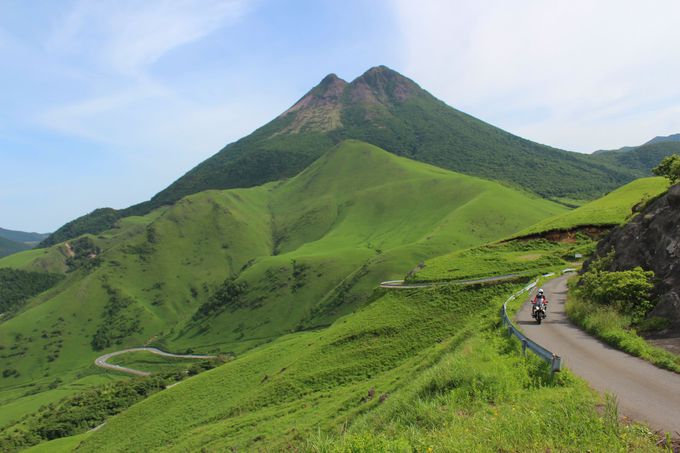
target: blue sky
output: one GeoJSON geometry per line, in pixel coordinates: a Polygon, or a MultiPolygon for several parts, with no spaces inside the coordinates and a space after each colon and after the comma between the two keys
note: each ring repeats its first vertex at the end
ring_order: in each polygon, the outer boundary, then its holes
{"type": "Polygon", "coordinates": [[[584,152],[641,143],[655,136],[680,132],[680,77],[678,2],[659,0],[652,9],[641,2],[622,0],[540,2],[536,0],[437,1],[433,0],[293,1],[255,0],[36,1],[0,1],[0,106],[0,227],[47,232],[74,218],[102,206],[121,208],[147,199],[226,144],[240,138],[285,110],[330,71],[350,81],[373,65],[385,64],[407,75],[451,105],[519,135],[554,146],[584,152]]]}

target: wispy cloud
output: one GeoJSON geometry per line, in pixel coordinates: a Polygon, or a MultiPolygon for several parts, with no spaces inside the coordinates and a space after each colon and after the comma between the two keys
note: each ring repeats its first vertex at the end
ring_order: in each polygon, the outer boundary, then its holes
{"type": "Polygon", "coordinates": [[[585,151],[596,148],[638,143],[658,134],[680,131],[680,117],[673,121],[666,121],[673,107],[664,106],[664,101],[680,96],[680,57],[677,45],[680,35],[676,20],[680,15],[680,3],[672,0],[661,0],[653,3],[628,0],[512,1],[492,0],[483,2],[457,1],[452,2],[393,0],[400,26],[408,72],[450,103],[529,137],[558,146],[585,151]],[[649,109],[649,105],[658,105],[657,109],[649,109]]]}
{"type": "Polygon", "coordinates": [[[57,21],[54,32],[45,46],[52,51],[77,54],[95,59],[103,65],[126,75],[138,75],[150,65],[175,48],[200,39],[232,21],[239,19],[247,10],[248,3],[244,0],[151,0],[142,2],[129,0],[110,1],[79,0],[71,11],[57,21]]]}
{"type": "MultiPolygon", "coordinates": [[[[162,137],[179,133],[180,138],[173,141],[171,148],[178,153],[197,145],[212,146],[212,152],[224,143],[218,145],[212,140],[188,143],[180,139],[192,134],[183,133],[186,126],[182,119],[202,115],[207,108],[213,111],[224,111],[223,107],[200,105],[182,97],[187,95],[186,87],[174,83],[172,74],[154,74],[154,64],[180,47],[201,40],[212,33],[237,21],[247,13],[253,0],[204,0],[102,1],[78,0],[73,8],[55,20],[54,27],[45,44],[45,51],[63,66],[67,66],[70,77],[79,80],[80,87],[65,101],[44,108],[35,114],[35,121],[41,126],[62,134],[80,137],[101,144],[113,145],[122,152],[132,156],[142,143],[151,146],[150,153],[164,145],[162,137]],[[165,127],[165,133],[158,136],[155,145],[149,136],[150,131],[158,132],[165,127]]],[[[182,73],[191,73],[192,67],[184,67],[182,73]]],[[[214,137],[219,130],[205,136],[214,137]]]]}

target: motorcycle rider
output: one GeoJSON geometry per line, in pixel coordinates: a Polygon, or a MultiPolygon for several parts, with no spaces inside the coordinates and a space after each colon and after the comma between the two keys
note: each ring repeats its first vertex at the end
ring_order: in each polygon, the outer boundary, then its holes
{"type": "Polygon", "coordinates": [[[532,316],[534,315],[536,308],[538,304],[542,303],[547,317],[547,309],[548,301],[544,294],[544,290],[543,289],[539,289],[537,293],[531,301],[532,305],[532,316]]]}

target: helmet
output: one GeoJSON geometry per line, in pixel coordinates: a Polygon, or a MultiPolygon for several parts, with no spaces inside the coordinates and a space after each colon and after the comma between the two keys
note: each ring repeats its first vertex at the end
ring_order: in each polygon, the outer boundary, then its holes
{"type": "Polygon", "coordinates": [[[543,289],[539,289],[538,292],[539,295],[543,295],[544,292],[543,289]]]}

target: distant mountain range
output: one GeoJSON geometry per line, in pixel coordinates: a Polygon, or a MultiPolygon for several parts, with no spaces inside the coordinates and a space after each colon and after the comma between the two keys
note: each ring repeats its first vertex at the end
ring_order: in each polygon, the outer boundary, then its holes
{"type": "Polygon", "coordinates": [[[592,154],[592,158],[611,165],[625,167],[642,174],[647,174],[665,157],[672,154],[680,154],[680,134],[663,137],[656,137],[642,145],[638,146],[629,146],[614,150],[600,150],[592,154]]]}
{"type": "Polygon", "coordinates": [[[40,245],[48,246],[85,233],[97,233],[112,227],[117,219],[131,215],[143,215],[160,206],[171,204],[184,196],[210,189],[244,188],[294,176],[342,140],[357,139],[376,145],[394,154],[459,172],[494,180],[555,200],[592,199],[638,177],[648,175],[648,166],[634,162],[629,167],[627,159],[588,155],[560,150],[515,136],[446,105],[406,77],[384,66],[378,66],[370,69],[351,83],[330,74],[289,109],[251,134],[229,145],[188,172],[150,200],[123,210],[101,209],[73,221],[61,228],[40,245]]]}
{"type": "Polygon", "coordinates": [[[21,251],[29,249],[33,247],[43,240],[47,238],[50,234],[31,233],[0,228],[0,257],[9,255],[21,251]]]}
{"type": "Polygon", "coordinates": [[[645,144],[651,144],[665,142],[680,142],[680,133],[676,134],[674,134],[666,136],[658,136],[654,138],[645,144]]]}
{"type": "Polygon", "coordinates": [[[5,229],[0,227],[0,237],[16,242],[30,244],[36,244],[40,242],[49,236],[49,233],[43,233],[27,232],[5,229]]]}

